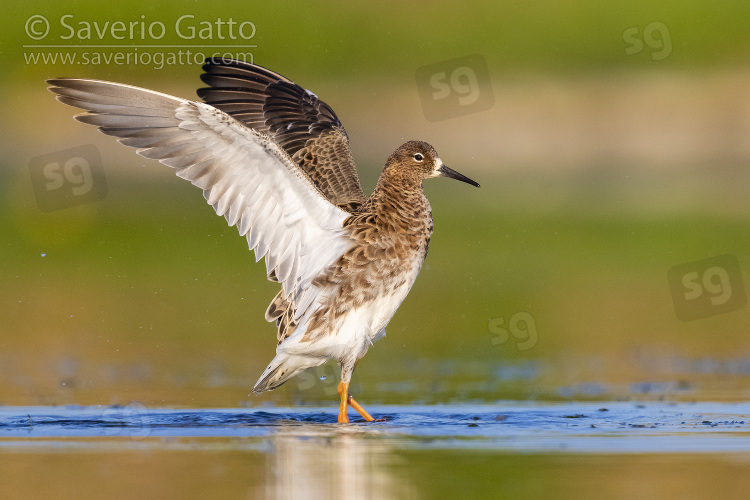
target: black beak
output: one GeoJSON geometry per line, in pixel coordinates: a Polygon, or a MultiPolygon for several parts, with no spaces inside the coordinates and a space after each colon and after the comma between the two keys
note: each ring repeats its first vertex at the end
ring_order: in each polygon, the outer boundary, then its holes
{"type": "Polygon", "coordinates": [[[476,182],[460,173],[453,170],[449,168],[445,165],[443,165],[437,170],[440,172],[440,176],[446,177],[462,181],[476,187],[480,187],[480,185],[476,182]]]}

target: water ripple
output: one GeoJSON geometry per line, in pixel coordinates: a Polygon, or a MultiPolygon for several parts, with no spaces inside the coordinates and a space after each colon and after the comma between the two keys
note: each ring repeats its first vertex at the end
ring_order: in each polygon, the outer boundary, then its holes
{"type": "Polygon", "coordinates": [[[368,423],[352,416],[352,424],[338,425],[336,408],[188,409],[149,408],[137,402],[126,406],[95,407],[0,407],[0,447],[23,447],[39,440],[60,439],[105,438],[147,441],[153,446],[170,446],[170,438],[266,438],[280,435],[301,438],[335,438],[345,435],[368,439],[386,439],[397,443],[401,447],[466,447],[498,449],[634,452],[655,452],[688,449],[694,451],[750,451],[750,405],[715,403],[653,403],[639,404],[626,402],[545,404],[537,403],[500,402],[492,405],[374,406],[369,410],[379,421],[368,423]]]}

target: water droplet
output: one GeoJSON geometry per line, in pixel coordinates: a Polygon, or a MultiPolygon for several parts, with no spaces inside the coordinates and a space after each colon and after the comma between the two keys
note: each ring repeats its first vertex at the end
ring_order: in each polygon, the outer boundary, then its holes
{"type": "Polygon", "coordinates": [[[322,381],[325,381],[327,377],[324,375],[320,377],[321,382],[322,381]]]}
{"type": "Polygon", "coordinates": [[[41,257],[46,257],[46,253],[41,253],[41,257]]]}

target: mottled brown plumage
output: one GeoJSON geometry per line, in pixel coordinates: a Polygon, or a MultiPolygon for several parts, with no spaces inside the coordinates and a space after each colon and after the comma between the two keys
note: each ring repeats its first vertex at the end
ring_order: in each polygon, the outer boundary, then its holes
{"type": "MultiPolygon", "coordinates": [[[[372,195],[343,223],[354,243],[327,273],[316,278],[312,284],[320,288],[336,290],[314,315],[301,341],[308,342],[331,333],[330,328],[342,314],[369,302],[404,285],[410,272],[416,265],[418,270],[426,256],[433,227],[431,208],[420,183],[431,171],[419,168],[425,162],[433,168],[438,159],[437,153],[428,143],[411,141],[400,148],[390,157],[372,195]],[[413,159],[414,154],[421,154],[426,158],[421,164],[413,159]]],[[[277,340],[279,344],[296,330],[293,305],[279,292],[266,311],[266,320],[278,322],[277,340]]]]}
{"type": "Polygon", "coordinates": [[[341,365],[339,422],[348,422],[347,407],[351,406],[367,420],[373,418],[347,393],[353,369],[374,342],[385,335],[385,328],[413,284],[425,259],[433,227],[430,205],[422,189],[422,180],[443,175],[478,186],[475,182],[445,166],[430,144],[413,140],[399,147],[388,159],[373,193],[368,198],[362,193],[345,130],[331,108],[308,91],[270,70],[246,63],[213,59],[205,61],[203,79],[211,87],[198,90],[205,103],[195,102],[128,85],[94,80],[61,78],[48,81],[60,101],[87,111],[75,119],[94,125],[126,145],[138,148],[138,153],[175,169],[177,175],[201,188],[209,204],[232,225],[236,225],[259,260],[265,259],[269,280],[281,283],[281,289],[267,309],[266,319],[277,323],[277,353],[252,390],[261,392],[274,389],[303,370],[336,359],[341,365]]]}
{"type": "Polygon", "coordinates": [[[283,290],[274,298],[266,313],[266,319],[277,323],[278,354],[254,388],[256,392],[276,388],[303,368],[320,364],[315,353],[338,342],[346,346],[344,353],[335,357],[342,366],[342,373],[340,421],[348,421],[345,412],[347,403],[353,406],[367,419],[371,417],[348,394],[348,386],[353,369],[372,343],[385,335],[385,327],[413,284],[426,257],[433,228],[431,208],[422,188],[422,181],[430,177],[447,176],[478,186],[475,182],[448,168],[443,164],[433,147],[421,141],[410,141],[398,148],[388,159],[373,193],[345,220],[343,226],[353,244],[328,269],[313,280],[312,284],[323,298],[304,316],[297,311],[297,303],[284,297],[283,290]],[[342,328],[353,311],[372,311],[363,336],[342,328]],[[297,336],[300,316],[304,325],[303,331],[297,336]],[[293,351],[286,345],[287,339],[298,347],[293,351]],[[302,356],[288,352],[307,352],[302,356]]]}
{"type": "Polygon", "coordinates": [[[336,293],[330,297],[326,306],[315,313],[302,341],[307,342],[331,333],[331,326],[342,315],[352,309],[362,307],[380,297],[391,293],[407,284],[410,288],[426,256],[433,227],[431,208],[421,186],[422,175],[418,169],[421,165],[412,158],[416,154],[422,154],[431,165],[439,159],[431,145],[413,140],[401,147],[389,160],[372,194],[354,215],[346,220],[344,227],[349,230],[354,244],[338,261],[330,273],[316,278],[314,284],[322,288],[336,288],[336,293]],[[413,175],[414,171],[421,175],[413,175]]]}

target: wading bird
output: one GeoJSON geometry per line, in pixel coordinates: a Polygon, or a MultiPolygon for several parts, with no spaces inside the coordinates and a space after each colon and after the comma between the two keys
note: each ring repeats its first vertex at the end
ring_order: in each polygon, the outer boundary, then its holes
{"type": "Polygon", "coordinates": [[[259,66],[238,61],[210,59],[204,65],[202,79],[209,87],[199,89],[200,103],[125,84],[78,78],[49,79],[50,88],[61,102],[87,111],[75,119],[98,127],[103,133],[117,137],[120,143],[136,148],[138,153],[173,168],[178,176],[201,188],[208,203],[246,238],[258,261],[265,257],[268,279],[282,286],[264,316],[277,325],[277,353],[252,390],[256,393],[275,389],[303,370],[336,359],[341,367],[339,422],[348,422],[347,407],[351,406],[368,421],[374,420],[348,393],[354,367],[375,341],[385,336],[385,328],[413,285],[425,258],[433,228],[431,209],[422,187],[422,180],[441,176],[457,179],[478,187],[477,183],[444,165],[433,147],[422,141],[407,141],[388,157],[373,193],[366,198],[360,185],[347,134],[333,110],[313,94],[280,75],[259,66]]]}

